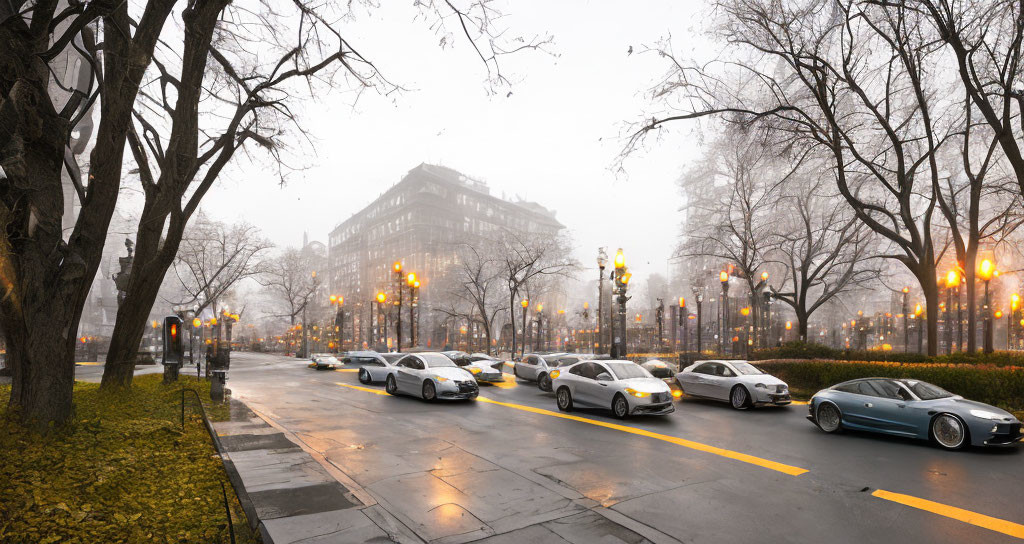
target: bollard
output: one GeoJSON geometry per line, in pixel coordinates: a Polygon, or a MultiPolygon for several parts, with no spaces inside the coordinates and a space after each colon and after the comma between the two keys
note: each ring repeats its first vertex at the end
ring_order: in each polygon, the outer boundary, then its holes
{"type": "Polygon", "coordinates": [[[224,402],[224,392],[226,380],[226,371],[218,369],[212,371],[213,377],[211,381],[210,395],[212,400],[216,402],[224,402]]]}
{"type": "Polygon", "coordinates": [[[169,363],[165,361],[163,364],[164,369],[163,376],[163,384],[170,384],[178,380],[180,366],[178,364],[171,362],[169,363]]]}

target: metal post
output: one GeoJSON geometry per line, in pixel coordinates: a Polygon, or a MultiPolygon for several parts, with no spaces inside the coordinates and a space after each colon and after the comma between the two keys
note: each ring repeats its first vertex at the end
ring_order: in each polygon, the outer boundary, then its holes
{"type": "Polygon", "coordinates": [[[603,275],[605,267],[604,265],[599,265],[599,291],[597,317],[598,343],[598,349],[597,353],[601,354],[605,353],[605,340],[603,323],[604,319],[603,302],[603,287],[604,277],[603,275]]]}
{"type": "Polygon", "coordinates": [[[945,315],[947,353],[952,353],[952,342],[953,342],[951,317],[952,313],[952,287],[947,287],[947,293],[945,310],[946,316],[945,315]]]}
{"type": "Polygon", "coordinates": [[[620,340],[617,358],[625,358],[628,353],[628,347],[626,331],[626,304],[627,298],[624,291],[620,289],[620,292],[618,296],[619,308],[619,320],[620,340]]]}
{"type": "Polygon", "coordinates": [[[525,356],[525,352],[527,340],[527,334],[530,326],[527,320],[527,306],[522,306],[522,325],[523,329],[521,343],[521,352],[520,356],[521,358],[525,356]]]}
{"type": "Polygon", "coordinates": [[[904,292],[903,295],[904,337],[904,352],[909,354],[909,317],[908,298],[907,300],[908,293],[904,292]]]}
{"type": "Polygon", "coordinates": [[[993,325],[991,313],[990,295],[990,291],[989,287],[990,281],[986,280],[985,285],[984,314],[984,353],[990,353],[994,350],[993,343],[994,336],[993,331],[993,325]]]}
{"type": "Polygon", "coordinates": [[[396,273],[396,286],[398,293],[397,322],[396,320],[396,350],[401,352],[402,346],[402,309],[404,289],[402,287],[402,275],[399,269],[396,273]]]}

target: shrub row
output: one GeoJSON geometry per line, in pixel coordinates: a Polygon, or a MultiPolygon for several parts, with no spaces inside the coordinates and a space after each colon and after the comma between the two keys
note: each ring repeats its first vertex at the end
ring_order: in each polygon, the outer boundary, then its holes
{"type": "Polygon", "coordinates": [[[791,359],[837,360],[858,361],[885,361],[907,363],[981,364],[999,366],[1024,366],[1024,352],[1004,351],[987,354],[981,352],[969,353],[957,353],[932,357],[922,354],[875,350],[841,350],[818,344],[799,342],[790,342],[781,346],[753,351],[750,356],[750,360],[791,359]]]}
{"type": "Polygon", "coordinates": [[[940,364],[925,365],[892,363],[886,364],[863,361],[765,361],[758,363],[759,367],[787,382],[792,389],[811,394],[819,390],[847,380],[869,377],[911,378],[929,382],[969,399],[993,405],[1011,411],[1024,410],[1024,370],[991,366],[940,364]]]}

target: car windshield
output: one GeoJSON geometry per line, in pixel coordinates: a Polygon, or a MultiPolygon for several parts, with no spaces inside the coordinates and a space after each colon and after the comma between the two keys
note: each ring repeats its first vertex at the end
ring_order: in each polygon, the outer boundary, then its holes
{"type": "Polygon", "coordinates": [[[732,365],[735,369],[740,375],[759,375],[764,373],[752,365],[746,362],[733,362],[732,365]]]}
{"type": "Polygon", "coordinates": [[[606,363],[618,379],[622,380],[634,378],[649,378],[653,377],[647,370],[634,363],[606,363]]]}
{"type": "Polygon", "coordinates": [[[913,380],[902,380],[902,383],[906,385],[917,397],[923,400],[931,400],[952,397],[953,394],[937,386],[925,382],[913,380]]]}
{"type": "Polygon", "coordinates": [[[447,367],[456,367],[457,365],[450,359],[444,355],[435,353],[425,353],[420,355],[430,368],[447,367]]]}
{"type": "Polygon", "coordinates": [[[380,355],[389,363],[394,363],[406,355],[407,354],[401,353],[389,353],[380,355]]]}

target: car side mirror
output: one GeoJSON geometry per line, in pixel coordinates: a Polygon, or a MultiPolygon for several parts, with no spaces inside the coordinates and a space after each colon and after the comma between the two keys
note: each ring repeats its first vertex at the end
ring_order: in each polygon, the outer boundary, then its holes
{"type": "Polygon", "coordinates": [[[612,376],[606,372],[601,372],[603,373],[598,374],[596,378],[599,381],[612,381],[612,376]]]}

